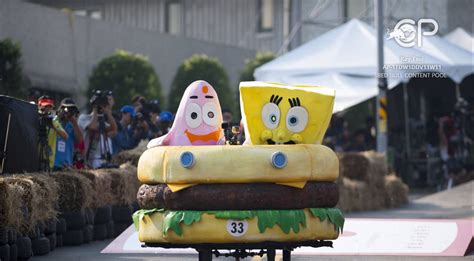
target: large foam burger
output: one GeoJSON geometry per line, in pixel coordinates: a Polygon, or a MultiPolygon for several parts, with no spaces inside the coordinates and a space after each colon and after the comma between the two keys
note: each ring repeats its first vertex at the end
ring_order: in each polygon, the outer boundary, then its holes
{"type": "Polygon", "coordinates": [[[333,102],[334,95],[324,90],[306,88],[301,94],[299,89],[289,89],[285,87],[264,85],[262,90],[255,88],[248,93],[246,87],[241,85],[241,102],[244,119],[252,128],[245,127],[250,146],[152,146],[141,156],[138,166],[138,178],[142,184],[137,197],[141,209],[134,214],[134,221],[139,233],[140,241],[147,243],[199,244],[204,243],[231,243],[292,242],[337,238],[343,227],[344,219],[341,212],[335,207],[338,201],[338,188],[336,182],[339,172],[339,162],[334,152],[325,146],[305,143],[317,143],[324,135],[333,102]],[[295,132],[283,132],[277,122],[276,128],[264,121],[268,118],[272,123],[285,115],[289,124],[306,120],[305,128],[287,128],[295,132]],[[306,115],[301,113],[304,105],[308,106],[317,101],[325,111],[314,116],[310,109],[306,109],[306,115]],[[292,95],[287,106],[283,108],[282,97],[292,95]],[[293,112],[301,118],[291,119],[293,112]],[[269,144],[293,144],[289,145],[273,145],[269,144]],[[256,100],[248,102],[249,97],[256,100]],[[252,123],[259,120],[264,123],[252,123]],[[272,113],[278,108],[278,113],[272,113]]]}

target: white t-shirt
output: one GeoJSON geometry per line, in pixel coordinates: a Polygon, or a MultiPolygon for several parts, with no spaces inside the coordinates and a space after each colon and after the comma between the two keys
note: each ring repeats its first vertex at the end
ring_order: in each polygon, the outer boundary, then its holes
{"type": "MultiPolygon", "coordinates": [[[[80,128],[84,138],[85,151],[86,155],[86,164],[94,169],[99,168],[107,161],[102,157],[102,154],[106,155],[107,150],[104,148],[108,147],[108,151],[112,156],[112,140],[108,137],[105,139],[99,135],[99,132],[94,132],[92,143],[91,138],[88,128],[92,120],[92,114],[81,114],[78,119],[78,125],[80,128]]],[[[106,128],[110,126],[106,121],[105,123],[106,128]]]]}

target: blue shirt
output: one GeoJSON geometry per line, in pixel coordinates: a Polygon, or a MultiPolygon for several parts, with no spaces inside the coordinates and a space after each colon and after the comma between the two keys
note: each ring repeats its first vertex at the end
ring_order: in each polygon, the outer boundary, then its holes
{"type": "Polygon", "coordinates": [[[74,128],[71,122],[67,122],[64,129],[68,135],[68,139],[64,140],[63,138],[58,135],[57,136],[56,144],[55,157],[54,167],[59,168],[66,166],[73,166],[74,147],[75,141],[74,128]]]}
{"type": "Polygon", "coordinates": [[[124,126],[120,123],[118,123],[118,130],[119,128],[117,135],[112,139],[113,149],[113,153],[114,155],[118,153],[123,150],[128,150],[132,149],[136,147],[139,141],[133,137],[133,130],[127,126],[124,126]]]}

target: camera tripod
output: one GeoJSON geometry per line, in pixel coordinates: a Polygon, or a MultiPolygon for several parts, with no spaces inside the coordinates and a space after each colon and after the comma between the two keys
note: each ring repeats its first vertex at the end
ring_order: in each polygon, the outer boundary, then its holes
{"type": "Polygon", "coordinates": [[[39,123],[38,144],[39,152],[38,157],[39,155],[39,170],[48,172],[52,169],[50,167],[49,156],[51,155],[52,151],[48,143],[48,129],[46,125],[46,122],[41,118],[40,117],[39,123]]]}
{"type": "Polygon", "coordinates": [[[106,132],[105,120],[105,116],[104,115],[100,115],[98,116],[99,134],[99,141],[100,159],[107,161],[107,162],[111,160],[111,153],[109,145],[109,141],[106,132]]]}
{"type": "Polygon", "coordinates": [[[100,155],[100,159],[104,161],[99,168],[115,168],[119,167],[115,164],[110,163],[112,157],[112,153],[110,147],[109,138],[108,140],[105,122],[105,117],[103,114],[98,116],[99,138],[98,143],[100,155]]]}

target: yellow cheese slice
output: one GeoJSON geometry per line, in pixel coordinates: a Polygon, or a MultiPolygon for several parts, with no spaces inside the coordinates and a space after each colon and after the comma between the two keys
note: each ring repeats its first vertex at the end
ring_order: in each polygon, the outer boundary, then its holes
{"type": "Polygon", "coordinates": [[[193,186],[197,184],[167,184],[167,185],[171,190],[172,192],[176,192],[187,188],[193,186]]]}
{"type": "Polygon", "coordinates": [[[288,186],[301,189],[306,185],[306,182],[289,182],[287,183],[276,183],[276,184],[288,186]]]}
{"type": "MultiPolygon", "coordinates": [[[[177,192],[185,189],[192,186],[196,185],[198,184],[167,184],[167,185],[171,190],[173,192],[177,192]]],[[[276,183],[276,184],[293,187],[296,188],[303,189],[306,184],[306,182],[290,182],[286,183],[276,183]]]]}

